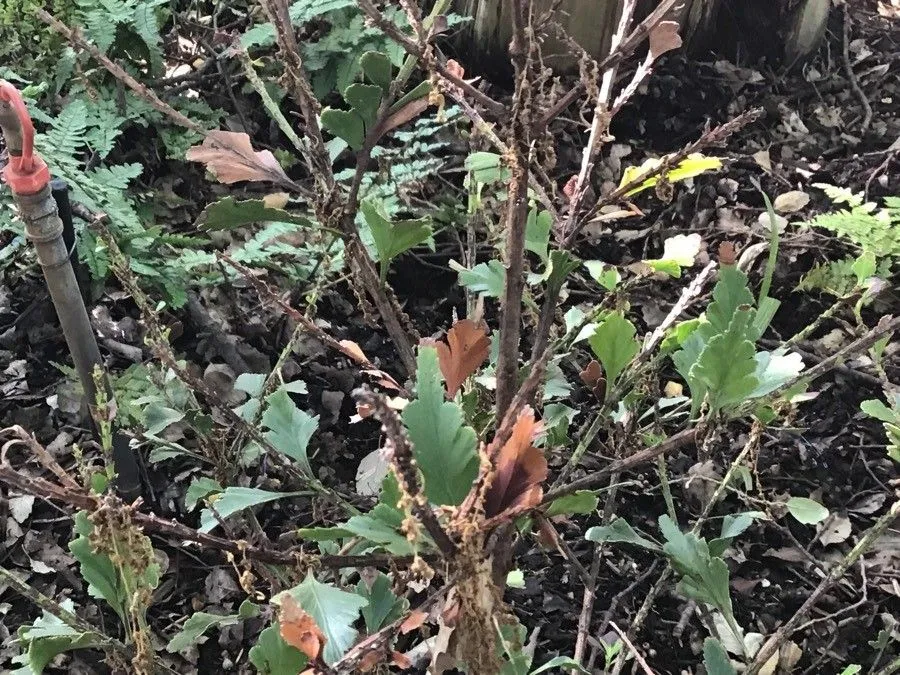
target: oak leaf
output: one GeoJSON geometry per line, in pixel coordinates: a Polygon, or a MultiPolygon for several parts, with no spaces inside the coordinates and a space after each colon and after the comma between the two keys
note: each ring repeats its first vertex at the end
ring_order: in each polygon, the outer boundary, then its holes
{"type": "Polygon", "coordinates": [[[454,324],[447,334],[447,343],[438,342],[434,345],[438,354],[439,366],[446,383],[448,398],[453,398],[465,380],[477,370],[488,357],[491,342],[487,336],[485,330],[469,319],[462,319],[454,324]]]}
{"type": "Polygon", "coordinates": [[[311,616],[301,608],[299,604],[289,593],[283,597],[279,610],[279,619],[280,633],[285,642],[301,651],[313,662],[317,659],[327,639],[322,631],[311,616]]]}
{"type": "Polygon", "coordinates": [[[494,477],[485,499],[485,516],[494,519],[501,515],[507,518],[540,504],[543,494],[542,484],[548,473],[548,466],[542,452],[532,444],[538,427],[532,408],[524,408],[516,421],[510,438],[499,451],[489,449],[489,455],[496,455],[494,477]]]}
{"type": "Polygon", "coordinates": [[[229,184],[244,181],[256,182],[267,181],[287,186],[294,185],[285,173],[273,154],[269,150],[254,151],[249,136],[244,133],[215,130],[207,133],[201,145],[189,148],[186,154],[186,160],[204,163],[210,172],[214,174],[219,182],[229,184]]]}

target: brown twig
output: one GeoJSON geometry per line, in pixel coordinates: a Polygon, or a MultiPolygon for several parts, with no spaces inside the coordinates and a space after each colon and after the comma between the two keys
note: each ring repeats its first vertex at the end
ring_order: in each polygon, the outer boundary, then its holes
{"type": "Polygon", "coordinates": [[[844,2],[842,6],[843,29],[842,50],[843,61],[845,72],[852,88],[863,108],[864,114],[859,131],[860,140],[864,137],[868,130],[873,117],[873,110],[871,105],[860,85],[852,66],[849,53],[850,33],[850,18],[849,14],[848,3],[844,2]]]}
{"type": "Polygon", "coordinates": [[[193,131],[202,133],[204,128],[160,99],[156,94],[129,74],[120,66],[111,60],[94,45],[85,40],[77,29],[72,29],[40,7],[35,10],[37,17],[66,39],[70,44],[87,52],[95,59],[111,74],[157,111],[168,117],[177,124],[193,131]]]}
{"type": "Polygon", "coordinates": [[[532,79],[534,75],[531,51],[532,47],[530,30],[531,4],[530,0],[514,0],[512,4],[513,36],[510,46],[510,55],[515,71],[515,88],[508,144],[511,150],[507,158],[511,175],[508,192],[504,229],[506,233],[505,260],[506,271],[500,321],[499,352],[496,368],[496,395],[495,406],[497,419],[503,418],[513,398],[517,385],[524,285],[525,239],[528,204],[527,195],[531,157],[531,122],[533,110],[532,79]]]}
{"type": "MultiPolygon", "coordinates": [[[[316,556],[294,551],[283,551],[267,547],[253,545],[243,540],[230,540],[196,530],[176,521],[161,518],[153,514],[146,514],[135,510],[132,514],[134,522],[146,531],[178,540],[194,542],[204,547],[225,551],[238,556],[272,564],[317,566],[336,569],[353,567],[407,565],[413,561],[413,556],[397,556],[373,554],[365,555],[334,555],[316,556]]],[[[0,481],[25,493],[50,501],[61,503],[80,510],[96,510],[100,498],[92,493],[55,484],[41,478],[32,477],[4,462],[0,467],[0,481]]]]}
{"type": "Polygon", "coordinates": [[[353,393],[357,399],[372,408],[373,414],[382,424],[382,428],[393,448],[392,459],[397,476],[402,482],[404,491],[411,499],[413,510],[445,558],[452,559],[458,548],[442,527],[423,492],[416,461],[414,457],[412,444],[395,411],[391,409],[383,396],[367,389],[360,389],[353,393]]]}

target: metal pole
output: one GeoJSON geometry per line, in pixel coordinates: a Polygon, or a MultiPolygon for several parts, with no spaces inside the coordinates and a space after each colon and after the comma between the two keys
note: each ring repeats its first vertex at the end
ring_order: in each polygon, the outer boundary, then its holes
{"type": "MultiPolygon", "coordinates": [[[[3,174],[12,191],[20,217],[25,225],[26,236],[33,244],[88,404],[93,406],[98,398],[93,369],[102,366],[101,356],[69,257],[70,250],[63,238],[64,226],[58,212],[57,204],[51,192],[49,170],[41,158],[33,152],[33,126],[20,94],[12,85],[0,80],[0,127],[6,140],[10,160],[3,174]]],[[[137,497],[140,492],[140,475],[135,455],[127,445],[120,442],[113,445],[113,459],[117,475],[116,488],[126,497],[137,497]]],[[[103,376],[104,389],[111,395],[110,386],[103,376]]]]}

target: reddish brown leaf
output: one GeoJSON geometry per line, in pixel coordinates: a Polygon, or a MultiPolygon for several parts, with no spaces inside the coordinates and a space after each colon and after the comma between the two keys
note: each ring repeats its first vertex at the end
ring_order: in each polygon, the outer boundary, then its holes
{"type": "Polygon", "coordinates": [[[208,132],[201,145],[192,147],[187,151],[186,160],[204,163],[215,176],[219,182],[229,184],[242,181],[269,181],[280,184],[293,185],[273,155],[269,150],[254,151],[249,136],[245,133],[216,130],[208,132]]]}
{"type": "Polygon", "coordinates": [[[401,669],[402,670],[412,668],[413,664],[409,657],[402,653],[396,651],[392,651],[391,658],[392,656],[392,665],[401,669]]]}
{"type": "Polygon", "coordinates": [[[485,330],[469,319],[461,319],[448,331],[447,338],[449,345],[442,342],[435,343],[438,355],[440,369],[446,381],[448,398],[453,398],[465,380],[477,370],[488,357],[491,342],[487,336],[485,330]]]}
{"type": "Polygon", "coordinates": [[[682,45],[682,40],[678,32],[679,24],[673,21],[662,21],[651,30],[649,38],[649,49],[651,58],[655,60],[668,51],[680,48],[682,45]]]}
{"type": "Polygon", "coordinates": [[[373,650],[364,654],[357,664],[357,669],[359,672],[366,673],[374,671],[384,660],[384,654],[377,650],[373,650]]]}
{"type": "Polygon", "coordinates": [[[424,623],[428,616],[428,614],[420,610],[412,610],[409,615],[402,623],[399,629],[401,634],[406,634],[421,627],[424,623]]]}
{"type": "Polygon", "coordinates": [[[393,129],[402,125],[420,115],[428,108],[431,103],[429,97],[426,96],[421,98],[411,101],[390,115],[385,121],[381,129],[380,133],[385,134],[393,129]]]}
{"type": "Polygon", "coordinates": [[[578,179],[577,175],[572,175],[566,183],[562,190],[564,194],[570,201],[574,198],[575,194],[575,190],[577,185],[578,179]]]}
{"type": "Polygon", "coordinates": [[[718,253],[719,263],[722,265],[734,265],[736,261],[736,252],[734,242],[724,241],[719,244],[718,253]]]}
{"type": "Polygon", "coordinates": [[[603,368],[597,360],[591,360],[588,364],[579,374],[580,378],[584,384],[592,388],[603,375],[603,368]]]}
{"type": "Polygon", "coordinates": [[[539,505],[543,494],[541,483],[547,478],[548,467],[542,451],[532,445],[537,427],[532,409],[524,408],[517,419],[511,436],[499,452],[488,452],[496,455],[495,474],[485,499],[485,515],[492,519],[498,516],[510,517],[524,510],[539,505]]]}
{"type": "Polygon", "coordinates": [[[450,74],[460,79],[464,79],[465,72],[464,67],[457,61],[453,59],[448,59],[446,66],[446,71],[450,74]]]}
{"type": "Polygon", "coordinates": [[[312,617],[302,609],[295,599],[289,595],[285,595],[279,609],[279,621],[281,637],[290,645],[300,650],[312,661],[317,659],[327,639],[312,617]]]}

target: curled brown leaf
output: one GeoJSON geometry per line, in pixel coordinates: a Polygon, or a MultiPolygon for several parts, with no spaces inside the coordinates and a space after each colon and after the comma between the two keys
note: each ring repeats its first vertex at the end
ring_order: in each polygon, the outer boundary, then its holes
{"type": "Polygon", "coordinates": [[[447,397],[453,398],[465,380],[477,370],[488,357],[491,342],[484,329],[469,319],[461,319],[447,333],[447,343],[439,342],[435,343],[438,355],[440,369],[446,382],[447,388],[447,397]]]}
{"type": "Polygon", "coordinates": [[[186,154],[186,160],[204,163],[221,183],[229,184],[243,181],[258,182],[267,181],[286,186],[295,187],[294,183],[289,179],[272,153],[268,150],[254,151],[249,136],[245,133],[216,130],[207,133],[201,145],[191,147],[186,154]]]}
{"type": "Polygon", "coordinates": [[[509,439],[495,456],[494,477],[486,496],[484,505],[485,515],[490,519],[496,520],[500,517],[507,519],[523,511],[540,504],[543,494],[542,484],[548,475],[548,466],[541,450],[533,446],[533,440],[539,428],[532,409],[525,407],[516,421],[509,439]]]}

